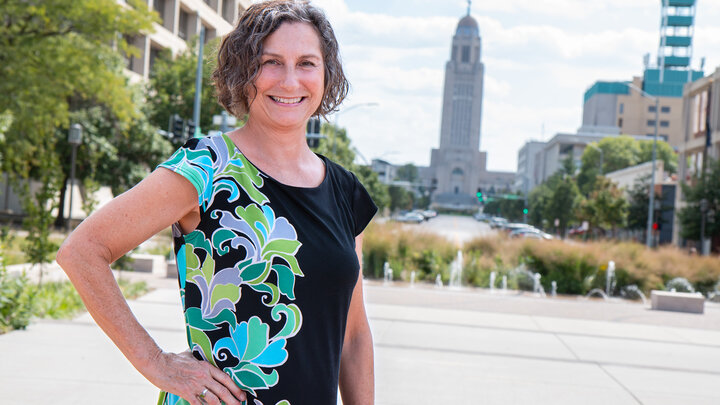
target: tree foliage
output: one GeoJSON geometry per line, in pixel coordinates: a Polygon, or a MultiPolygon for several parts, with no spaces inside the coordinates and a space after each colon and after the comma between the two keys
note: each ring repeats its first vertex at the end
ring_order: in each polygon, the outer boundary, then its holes
{"type": "MultiPolygon", "coordinates": [[[[614,137],[606,137],[597,142],[593,142],[586,147],[581,158],[581,165],[577,180],[578,186],[583,195],[587,196],[595,187],[595,182],[599,175],[603,175],[607,173],[644,163],[652,160],[652,150],[653,140],[638,140],[626,135],[614,137]]],[[[668,143],[660,140],[657,142],[656,159],[664,161],[664,170],[670,173],[675,173],[677,169],[677,155],[668,143]]]]}
{"type": "Polygon", "coordinates": [[[408,163],[397,168],[396,173],[396,177],[395,175],[396,180],[406,181],[412,183],[416,182],[418,179],[418,170],[416,166],[412,163],[408,163]]]}
{"type": "Polygon", "coordinates": [[[707,204],[707,209],[705,213],[705,238],[720,236],[720,160],[709,162],[707,171],[705,176],[696,176],[690,184],[684,183],[680,183],[685,196],[687,205],[678,211],[678,217],[681,227],[680,231],[683,238],[696,241],[700,240],[700,235],[702,216],[701,201],[705,200],[707,204]]]}
{"type": "MultiPolygon", "coordinates": [[[[194,100],[196,89],[196,78],[198,42],[199,37],[192,38],[187,49],[183,52],[173,56],[169,50],[163,50],[155,60],[151,73],[147,91],[150,123],[162,129],[167,129],[171,116],[176,114],[185,119],[192,119],[194,110],[194,100]]],[[[223,110],[216,97],[215,90],[210,76],[215,67],[217,62],[216,58],[219,38],[215,38],[203,46],[203,59],[200,124],[202,131],[206,134],[208,129],[217,127],[211,123],[214,115],[219,115],[223,110]]],[[[245,117],[237,117],[239,121],[245,117]]],[[[183,141],[178,141],[178,146],[183,141]]]]}
{"type": "Polygon", "coordinates": [[[606,177],[598,176],[595,182],[595,186],[587,199],[582,200],[579,209],[579,219],[589,222],[591,228],[614,229],[625,226],[627,218],[628,201],[625,197],[623,192],[616,184],[606,177]]]}
{"type": "Polygon", "coordinates": [[[47,233],[51,220],[50,211],[54,208],[58,192],[63,186],[65,177],[61,163],[62,157],[58,151],[62,146],[57,130],[66,137],[72,112],[80,110],[87,104],[104,106],[111,114],[118,125],[129,125],[139,114],[123,73],[124,59],[117,51],[138,53],[125,42],[125,35],[135,35],[151,29],[154,18],[146,3],[138,0],[129,0],[129,7],[112,0],[7,0],[3,3],[3,22],[0,26],[0,94],[12,96],[0,98],[0,112],[12,115],[12,122],[0,141],[0,150],[12,150],[13,154],[3,154],[1,162],[3,171],[9,174],[17,190],[21,192],[24,210],[28,215],[23,225],[29,231],[27,252],[34,264],[43,261],[54,248],[48,241],[47,233]]]}

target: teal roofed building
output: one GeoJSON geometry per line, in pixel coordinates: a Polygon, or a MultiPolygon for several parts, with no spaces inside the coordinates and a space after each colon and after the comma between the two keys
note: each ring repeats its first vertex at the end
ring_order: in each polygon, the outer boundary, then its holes
{"type": "Polygon", "coordinates": [[[651,64],[648,56],[645,57],[645,67],[642,76],[635,77],[630,81],[597,81],[584,92],[583,125],[581,129],[587,132],[602,132],[611,134],[654,135],[656,119],[660,138],[667,140],[674,147],[678,146],[682,140],[682,106],[683,89],[687,84],[703,77],[702,66],[699,71],[692,68],[694,26],[697,0],[660,0],[661,5],[659,46],[655,63],[651,64]],[[657,96],[661,104],[656,118],[655,105],[653,100],[630,88],[631,84],[651,96],[657,96]]]}

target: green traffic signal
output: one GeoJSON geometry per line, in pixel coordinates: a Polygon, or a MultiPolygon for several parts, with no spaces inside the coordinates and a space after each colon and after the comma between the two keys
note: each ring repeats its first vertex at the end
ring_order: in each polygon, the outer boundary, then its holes
{"type": "Polygon", "coordinates": [[[524,209],[523,210],[523,214],[527,215],[528,213],[528,209],[526,208],[524,209]]]}

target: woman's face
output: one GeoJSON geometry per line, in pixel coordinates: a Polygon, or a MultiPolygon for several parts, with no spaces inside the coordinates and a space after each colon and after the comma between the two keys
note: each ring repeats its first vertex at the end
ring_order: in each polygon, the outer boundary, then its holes
{"type": "Polygon", "coordinates": [[[296,22],[283,23],[270,35],[264,40],[260,72],[255,82],[256,94],[249,107],[249,119],[277,129],[291,129],[304,128],[308,119],[318,108],[323,98],[324,86],[324,65],[319,37],[314,27],[306,23],[296,22]]]}

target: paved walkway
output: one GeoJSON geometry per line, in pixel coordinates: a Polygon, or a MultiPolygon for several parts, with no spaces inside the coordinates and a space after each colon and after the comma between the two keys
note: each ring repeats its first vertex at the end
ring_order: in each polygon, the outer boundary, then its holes
{"type": "MultiPolygon", "coordinates": [[[[640,304],[584,300],[573,298],[538,298],[526,295],[489,293],[485,290],[452,290],[366,282],[367,304],[375,341],[377,404],[720,404],[720,305],[708,304],[704,315],[652,311],[640,304]]],[[[0,404],[153,404],[158,391],[140,376],[85,314],[72,321],[37,321],[26,330],[0,335],[0,404]]],[[[155,291],[131,303],[134,313],[166,350],[183,350],[185,339],[179,299],[174,280],[154,280],[155,291]]]]}

